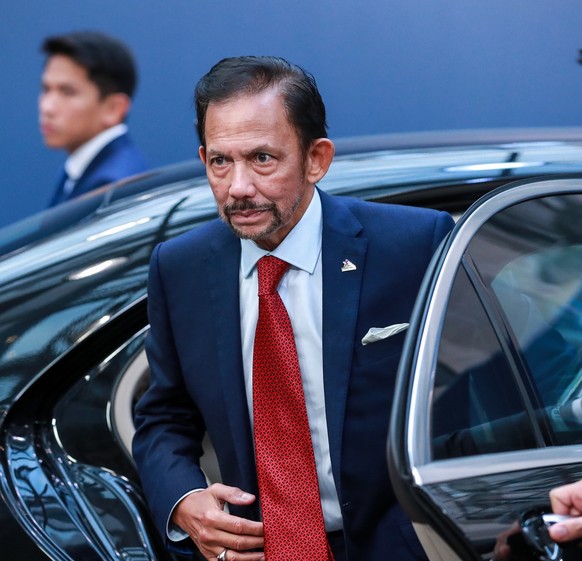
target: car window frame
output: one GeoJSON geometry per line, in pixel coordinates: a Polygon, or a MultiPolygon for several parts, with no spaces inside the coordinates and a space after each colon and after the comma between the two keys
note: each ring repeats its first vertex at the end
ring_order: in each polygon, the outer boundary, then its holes
{"type": "Polygon", "coordinates": [[[438,344],[453,282],[468,245],[484,223],[503,209],[518,203],[550,194],[554,195],[582,192],[582,175],[575,174],[567,177],[548,177],[511,183],[490,193],[471,206],[458,222],[450,236],[434,257],[432,265],[416,305],[413,321],[406,340],[398,378],[398,390],[403,398],[400,403],[406,403],[406,411],[399,407],[393,409],[389,445],[403,434],[397,432],[403,418],[405,441],[394,445],[404,453],[404,458],[415,484],[439,483],[466,477],[475,477],[527,468],[578,463],[582,463],[578,446],[566,445],[438,460],[432,460],[430,417],[425,414],[431,407],[431,392],[434,385],[438,352],[438,344]]]}

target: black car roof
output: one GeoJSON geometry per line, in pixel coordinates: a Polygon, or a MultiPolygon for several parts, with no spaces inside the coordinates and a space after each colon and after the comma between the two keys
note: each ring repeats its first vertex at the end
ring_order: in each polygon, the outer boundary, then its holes
{"type": "MultiPolygon", "coordinates": [[[[398,195],[425,187],[446,184],[464,183],[497,177],[504,181],[536,175],[582,171],[582,127],[566,128],[490,129],[416,132],[350,137],[335,139],[336,156],[328,174],[319,185],[324,189],[337,194],[355,195],[370,198],[372,189],[377,197],[389,195],[399,202],[398,195]],[[510,169],[502,166],[497,170],[469,169],[462,166],[483,160],[492,164],[501,159],[517,161],[510,169]]],[[[0,230],[0,257],[86,220],[98,213],[107,211],[124,201],[138,201],[143,195],[153,196],[158,189],[179,189],[186,183],[199,180],[201,185],[205,185],[205,168],[199,160],[194,159],[158,168],[105,186],[86,195],[23,220],[0,230]]],[[[425,197],[423,193],[418,199],[421,203],[425,197]]]]}

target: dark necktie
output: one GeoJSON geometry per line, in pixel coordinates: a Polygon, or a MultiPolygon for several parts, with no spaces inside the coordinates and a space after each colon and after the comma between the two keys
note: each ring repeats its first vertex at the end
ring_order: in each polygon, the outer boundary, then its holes
{"type": "Polygon", "coordinates": [[[49,206],[54,206],[63,202],[67,201],[70,197],[72,190],[74,186],[74,181],[71,180],[68,175],[64,168],[63,169],[53,193],[54,193],[49,206]]]}
{"type": "Polygon", "coordinates": [[[320,499],[315,462],[296,347],[291,323],[286,309],[277,291],[278,286],[290,264],[272,256],[266,256],[258,261],[259,292],[259,314],[254,345],[253,368],[253,407],[256,459],[265,541],[265,556],[267,561],[334,561],[326,536],[320,499]]]}

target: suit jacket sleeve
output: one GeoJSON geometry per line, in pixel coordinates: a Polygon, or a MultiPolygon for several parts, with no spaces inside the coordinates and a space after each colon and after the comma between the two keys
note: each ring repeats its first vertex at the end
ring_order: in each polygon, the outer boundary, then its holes
{"type": "Polygon", "coordinates": [[[155,522],[161,534],[165,537],[168,518],[177,501],[190,490],[207,486],[206,479],[199,465],[205,428],[201,415],[184,386],[180,363],[173,341],[172,327],[169,318],[165,295],[163,273],[161,264],[164,245],[159,245],[154,251],[151,262],[148,292],[148,310],[150,329],[146,342],[146,349],[152,374],[152,380],[149,389],[138,403],[136,410],[136,432],[133,442],[133,452],[143,486],[148,491],[147,500],[155,522]]]}

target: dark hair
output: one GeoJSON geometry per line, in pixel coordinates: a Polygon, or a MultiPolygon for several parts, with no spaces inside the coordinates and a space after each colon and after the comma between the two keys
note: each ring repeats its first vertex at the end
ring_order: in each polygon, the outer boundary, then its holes
{"type": "Polygon", "coordinates": [[[205,122],[207,109],[210,103],[227,101],[240,95],[250,95],[257,94],[273,86],[280,86],[288,119],[291,125],[297,132],[302,150],[306,152],[314,139],[327,137],[326,109],[313,76],[302,68],[278,57],[264,56],[244,56],[223,59],[211,68],[209,72],[199,80],[195,90],[195,102],[197,118],[196,126],[201,144],[205,147],[205,122]]]}
{"type": "Polygon", "coordinates": [[[115,93],[124,93],[132,97],[136,88],[137,78],[137,72],[134,58],[128,47],[118,40],[99,32],[87,31],[83,31],[57,36],[52,36],[45,39],[42,45],[42,51],[49,57],[56,55],[62,55],[68,57],[87,70],[89,79],[97,86],[102,97],[115,93]]]}

